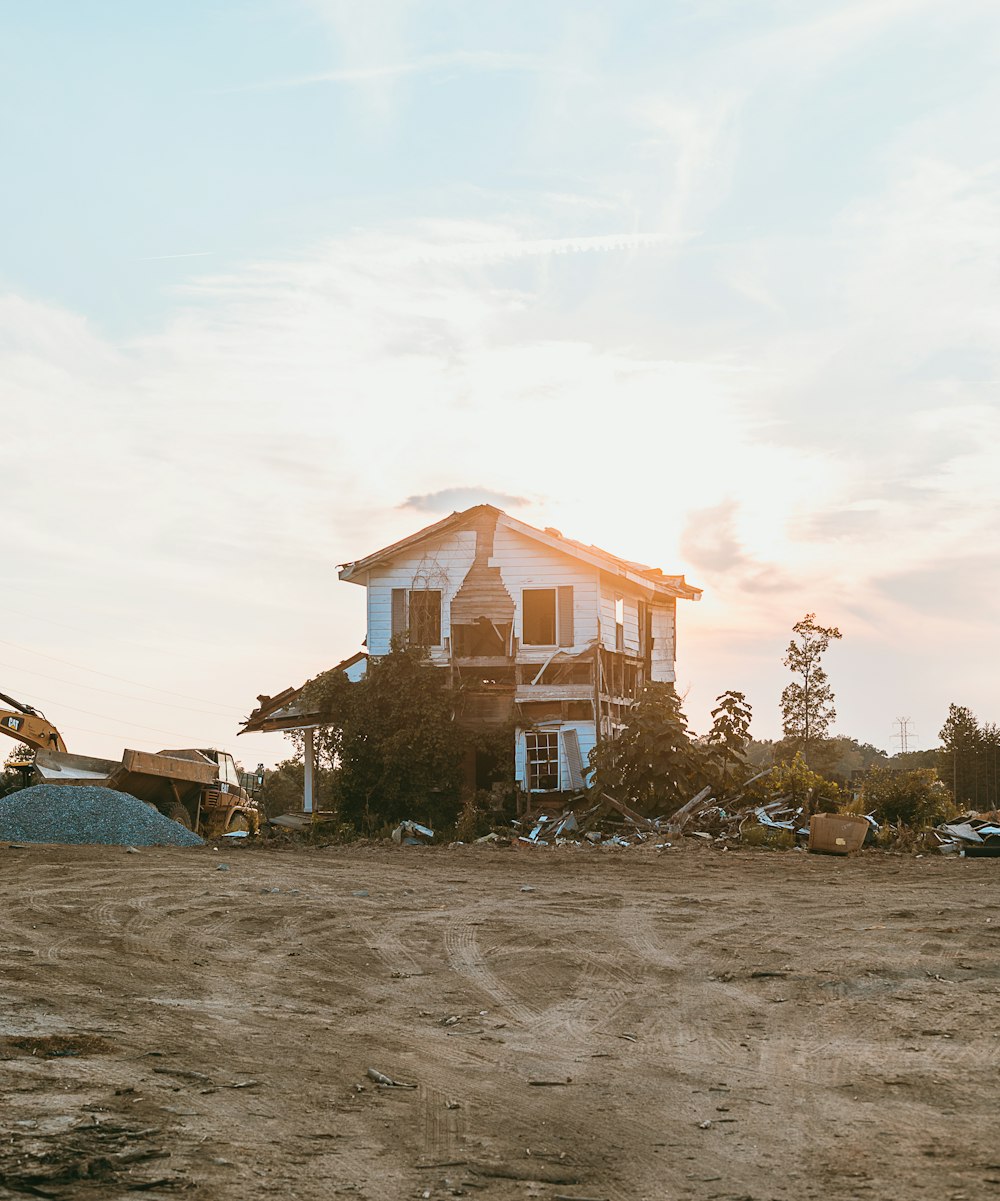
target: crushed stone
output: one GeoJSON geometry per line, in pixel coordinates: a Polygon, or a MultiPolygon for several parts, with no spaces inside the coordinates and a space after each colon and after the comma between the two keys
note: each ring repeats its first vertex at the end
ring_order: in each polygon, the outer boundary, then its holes
{"type": "Polygon", "coordinates": [[[24,843],[93,844],[136,846],[201,846],[204,842],[198,835],[132,796],[112,789],[90,786],[41,784],[18,791],[0,799],[0,840],[24,843]]]}

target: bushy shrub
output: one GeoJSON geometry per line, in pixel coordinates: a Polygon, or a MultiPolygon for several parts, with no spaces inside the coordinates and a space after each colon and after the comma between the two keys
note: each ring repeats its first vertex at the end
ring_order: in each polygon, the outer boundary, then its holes
{"type": "Polygon", "coordinates": [[[762,797],[773,799],[778,796],[788,796],[795,805],[808,805],[810,812],[836,811],[843,800],[843,794],[836,784],[808,767],[802,754],[798,751],[790,761],[776,764],[768,776],[759,782],[762,797]]]}
{"type": "Polygon", "coordinates": [[[920,828],[935,825],[949,817],[954,810],[951,795],[941,783],[933,769],[927,768],[899,772],[886,768],[873,768],[864,776],[859,797],[859,806],[865,813],[872,813],[880,823],[920,828]]]}

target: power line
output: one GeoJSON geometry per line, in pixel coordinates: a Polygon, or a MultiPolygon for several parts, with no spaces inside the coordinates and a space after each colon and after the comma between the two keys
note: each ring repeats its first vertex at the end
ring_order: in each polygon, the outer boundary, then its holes
{"type": "Polygon", "coordinates": [[[196,743],[200,740],[189,735],[132,722],[122,719],[112,718],[89,709],[83,709],[36,696],[27,702],[33,705],[39,704],[47,706],[55,705],[60,708],[89,715],[119,725],[123,725],[161,734],[188,742],[196,743]]]}
{"type": "Polygon", "coordinates": [[[139,701],[144,704],[154,704],[159,706],[182,710],[186,712],[195,712],[217,717],[223,716],[206,709],[192,709],[189,705],[181,706],[171,702],[164,702],[131,694],[126,694],[52,676],[27,669],[8,663],[0,662],[0,667],[4,667],[17,672],[29,671],[32,676],[78,688],[126,699],[139,701]]]}
{"type": "Polygon", "coordinates": [[[243,710],[238,707],[211,702],[207,702],[202,698],[196,698],[109,673],[104,672],[62,659],[4,639],[0,639],[0,645],[9,646],[46,659],[100,676],[142,688],[187,700],[193,700],[199,704],[216,704],[216,707],[242,714],[243,710]]]}

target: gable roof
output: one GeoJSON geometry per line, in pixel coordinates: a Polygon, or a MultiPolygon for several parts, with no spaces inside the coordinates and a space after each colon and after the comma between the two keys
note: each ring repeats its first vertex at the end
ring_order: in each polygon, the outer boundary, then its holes
{"type": "Polygon", "coordinates": [[[659,569],[621,558],[595,546],[564,537],[561,532],[550,527],[542,530],[520,521],[491,505],[478,505],[451,515],[409,536],[353,562],[340,565],[339,579],[365,586],[363,575],[373,567],[390,561],[402,553],[424,542],[471,526],[482,514],[489,514],[508,529],[534,540],[557,552],[585,562],[609,574],[620,577],[660,595],[697,601],[701,598],[702,590],[687,583],[683,575],[666,575],[659,569]]]}

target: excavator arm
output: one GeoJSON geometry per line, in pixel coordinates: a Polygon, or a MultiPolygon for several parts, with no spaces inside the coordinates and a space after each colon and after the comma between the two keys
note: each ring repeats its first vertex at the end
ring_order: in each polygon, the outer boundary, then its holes
{"type": "Polygon", "coordinates": [[[0,692],[0,733],[37,750],[39,749],[66,752],[66,746],[58,730],[39,711],[0,692]]]}

